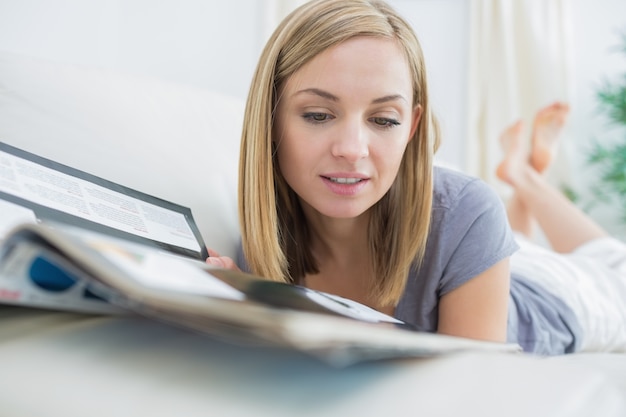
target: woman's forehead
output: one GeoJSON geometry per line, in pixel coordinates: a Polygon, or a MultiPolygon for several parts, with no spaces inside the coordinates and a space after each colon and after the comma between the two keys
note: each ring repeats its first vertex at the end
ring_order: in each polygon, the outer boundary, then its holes
{"type": "Polygon", "coordinates": [[[398,42],[392,39],[379,37],[356,37],[335,45],[321,52],[305,64],[288,78],[285,86],[287,94],[295,94],[302,90],[316,89],[332,92],[342,92],[347,94],[367,89],[371,91],[381,91],[381,95],[400,94],[410,99],[412,92],[412,75],[405,55],[398,42]]]}

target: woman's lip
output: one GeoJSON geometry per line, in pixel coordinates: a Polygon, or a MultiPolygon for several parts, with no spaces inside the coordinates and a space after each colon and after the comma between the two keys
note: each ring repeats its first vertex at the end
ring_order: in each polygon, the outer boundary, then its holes
{"type": "Polygon", "coordinates": [[[353,176],[340,175],[336,176],[329,176],[323,175],[321,178],[323,182],[331,192],[338,195],[345,196],[351,196],[355,195],[364,188],[369,181],[369,178],[358,176],[351,175],[353,176]],[[351,180],[359,180],[353,183],[351,180]],[[338,181],[332,179],[339,179],[338,181]]]}
{"type": "Polygon", "coordinates": [[[346,173],[336,172],[338,173],[333,173],[325,174],[321,175],[322,177],[330,179],[332,178],[341,179],[359,179],[364,180],[369,178],[367,175],[358,173],[346,173]]]}
{"type": "Polygon", "coordinates": [[[354,177],[323,177],[334,182],[341,184],[354,184],[364,180],[365,179],[354,177]]]}

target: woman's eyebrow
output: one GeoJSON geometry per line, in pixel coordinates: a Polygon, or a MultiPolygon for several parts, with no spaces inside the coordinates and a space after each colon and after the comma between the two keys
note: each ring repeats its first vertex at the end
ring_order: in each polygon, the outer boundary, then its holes
{"type": "Polygon", "coordinates": [[[404,96],[400,94],[393,94],[385,96],[373,100],[371,104],[378,104],[387,102],[392,101],[404,100],[404,101],[408,102],[404,96]]]}
{"type": "Polygon", "coordinates": [[[293,95],[306,94],[304,93],[317,95],[321,97],[335,102],[339,101],[338,97],[326,91],[316,88],[309,88],[301,90],[300,90],[293,95]]]}

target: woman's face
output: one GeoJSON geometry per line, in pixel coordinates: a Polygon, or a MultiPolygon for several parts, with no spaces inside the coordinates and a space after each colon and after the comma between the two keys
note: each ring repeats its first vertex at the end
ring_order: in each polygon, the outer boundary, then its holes
{"type": "Polygon", "coordinates": [[[353,218],[361,215],[381,199],[391,186],[396,176],[406,147],[418,123],[421,108],[412,107],[412,84],[408,64],[399,46],[393,40],[370,37],[357,37],[332,47],[320,54],[292,75],[283,86],[277,110],[275,132],[278,162],[285,180],[300,198],[306,212],[312,208],[321,215],[333,218],[353,218]]]}

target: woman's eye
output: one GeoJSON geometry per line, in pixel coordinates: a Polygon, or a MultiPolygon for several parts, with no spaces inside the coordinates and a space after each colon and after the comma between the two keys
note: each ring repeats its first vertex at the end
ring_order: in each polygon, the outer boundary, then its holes
{"type": "Polygon", "coordinates": [[[380,127],[389,128],[399,125],[401,123],[394,119],[383,117],[375,117],[371,119],[373,123],[380,127]]]}
{"type": "Polygon", "coordinates": [[[303,114],[303,118],[314,123],[320,123],[332,119],[332,116],[326,113],[312,112],[307,113],[303,114]]]}

